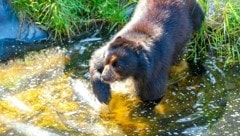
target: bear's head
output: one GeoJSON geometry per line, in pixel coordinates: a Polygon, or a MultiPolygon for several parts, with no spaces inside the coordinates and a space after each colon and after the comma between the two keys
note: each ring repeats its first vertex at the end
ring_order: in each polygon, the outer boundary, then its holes
{"type": "Polygon", "coordinates": [[[141,49],[142,48],[140,44],[135,42],[119,36],[109,43],[108,49],[107,50],[104,55],[105,55],[104,60],[104,67],[101,75],[102,81],[110,83],[116,81],[123,80],[127,78],[135,75],[138,73],[139,61],[139,57],[141,49]]]}

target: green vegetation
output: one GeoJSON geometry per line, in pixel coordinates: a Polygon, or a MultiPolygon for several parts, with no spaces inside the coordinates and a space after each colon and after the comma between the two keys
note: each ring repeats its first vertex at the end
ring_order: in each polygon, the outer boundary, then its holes
{"type": "Polygon", "coordinates": [[[201,60],[208,55],[217,57],[221,59],[225,66],[228,66],[232,64],[239,63],[240,61],[240,11],[239,7],[240,5],[240,1],[236,0],[216,0],[210,1],[214,3],[203,2],[205,0],[199,0],[202,6],[206,13],[205,21],[201,29],[197,35],[195,35],[189,47],[190,52],[188,55],[188,59],[191,59],[195,61],[201,60]]]}
{"type": "Polygon", "coordinates": [[[122,2],[118,0],[46,0],[48,1],[42,0],[15,0],[11,3],[13,3],[15,9],[22,19],[27,17],[35,22],[44,26],[48,31],[52,31],[53,37],[55,39],[60,39],[64,36],[69,38],[75,34],[79,33],[80,29],[87,26],[90,27],[94,24],[100,24],[98,23],[107,24],[111,28],[118,25],[123,25],[127,20],[124,13],[126,5],[130,4],[132,2],[122,2]]]}
{"type": "MultiPolygon", "coordinates": [[[[137,0],[124,0],[124,2],[119,0],[47,0],[49,1],[41,0],[14,0],[13,3],[21,18],[27,17],[39,24],[43,26],[52,33],[52,36],[55,40],[73,36],[80,33],[83,28],[87,28],[87,31],[95,25],[99,28],[107,27],[110,32],[118,26],[121,27],[128,21],[125,12],[127,6],[137,0]]],[[[240,9],[238,8],[240,5],[240,1],[236,0],[210,0],[212,1],[199,0],[207,16],[201,30],[193,38],[188,49],[187,59],[191,59],[195,62],[204,59],[207,55],[214,56],[221,58],[225,65],[233,64],[239,62],[240,62],[240,9]]]]}

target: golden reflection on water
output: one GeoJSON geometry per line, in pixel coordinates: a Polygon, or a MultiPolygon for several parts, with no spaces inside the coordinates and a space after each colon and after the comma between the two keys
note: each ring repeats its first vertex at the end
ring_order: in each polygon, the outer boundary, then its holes
{"type": "Polygon", "coordinates": [[[148,121],[143,118],[138,118],[137,120],[132,119],[131,115],[133,111],[139,104],[140,100],[135,97],[130,96],[126,94],[117,93],[113,93],[112,96],[112,98],[109,104],[101,109],[100,114],[101,118],[107,121],[118,124],[126,134],[134,134],[142,135],[146,134],[146,128],[148,128],[148,121]]]}
{"type": "MultiPolygon", "coordinates": [[[[0,75],[0,90],[1,94],[0,98],[0,135],[6,135],[10,134],[21,135],[35,135],[39,134],[56,135],[60,134],[83,135],[108,135],[103,124],[110,124],[107,122],[103,122],[97,113],[94,112],[96,107],[92,107],[85,102],[77,99],[74,89],[72,85],[72,80],[69,74],[64,73],[65,64],[68,58],[65,58],[65,50],[53,48],[55,49],[46,49],[39,53],[31,53],[23,59],[18,59],[8,63],[9,64],[1,64],[0,75]]],[[[117,126],[111,123],[111,134],[116,133],[120,133],[117,126]],[[117,132],[113,132],[114,129],[117,132]]],[[[84,86],[77,89],[82,94],[89,89],[84,86]]]]}
{"type": "Polygon", "coordinates": [[[1,118],[0,125],[0,133],[4,133],[14,126],[8,123],[8,120],[18,123],[28,122],[35,126],[42,127],[46,127],[53,128],[59,130],[66,130],[70,129],[61,121],[60,115],[64,113],[74,111],[78,109],[79,105],[75,102],[70,101],[72,98],[73,93],[69,85],[69,78],[63,72],[64,67],[65,59],[63,55],[63,51],[52,50],[48,50],[40,55],[33,54],[29,54],[24,61],[16,60],[6,65],[2,64],[0,72],[0,84],[2,93],[0,103],[0,114],[1,118]],[[55,74],[54,71],[59,71],[55,74]]]}

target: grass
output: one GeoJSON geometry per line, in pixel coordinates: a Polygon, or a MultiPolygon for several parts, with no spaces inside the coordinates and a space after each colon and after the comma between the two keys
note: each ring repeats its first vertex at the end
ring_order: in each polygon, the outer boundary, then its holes
{"type": "Polygon", "coordinates": [[[204,2],[204,0],[199,0],[202,6],[206,13],[205,21],[201,29],[198,34],[196,34],[190,43],[189,49],[190,51],[188,55],[188,59],[194,60],[196,62],[203,59],[207,56],[214,56],[220,59],[224,64],[224,66],[227,66],[238,63],[240,62],[240,11],[239,7],[240,5],[240,1],[236,0],[229,0],[223,1],[217,0],[213,0],[213,3],[204,2]]]}
{"type": "Polygon", "coordinates": [[[47,0],[49,1],[41,0],[13,0],[13,6],[19,15],[21,19],[25,18],[29,18],[38,24],[45,26],[45,29],[51,32],[53,39],[61,39],[65,37],[69,38],[79,33],[80,33],[80,29],[84,26],[92,27],[89,25],[95,24],[100,22],[102,23],[106,23],[112,28],[118,25],[122,25],[126,23],[127,19],[124,13],[126,5],[130,3],[124,2],[121,3],[119,0],[60,0],[47,0]]]}
{"type": "MultiPolygon", "coordinates": [[[[64,38],[70,38],[75,35],[79,35],[84,27],[88,30],[94,26],[101,29],[104,26],[107,30],[111,31],[117,27],[122,27],[128,20],[125,12],[128,5],[138,0],[126,0],[122,1],[116,0],[54,0],[13,0],[14,7],[21,18],[27,17],[42,26],[52,34],[52,38],[56,40],[60,40],[64,38]]],[[[193,60],[195,62],[204,60],[208,55],[223,59],[225,66],[240,62],[240,9],[238,8],[240,5],[240,1],[236,0],[211,0],[210,2],[205,0],[198,0],[202,6],[206,13],[206,19],[200,31],[193,38],[189,44],[187,55],[187,59],[193,60]]]]}

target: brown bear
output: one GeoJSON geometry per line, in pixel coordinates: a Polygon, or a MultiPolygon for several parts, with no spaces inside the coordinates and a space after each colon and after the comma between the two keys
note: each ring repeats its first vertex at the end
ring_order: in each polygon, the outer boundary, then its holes
{"type": "Polygon", "coordinates": [[[191,34],[199,29],[204,18],[204,15],[202,10],[198,3],[194,0],[139,0],[133,16],[129,22],[116,34],[112,40],[102,47],[94,52],[90,60],[89,67],[90,65],[90,79],[94,93],[100,102],[108,103],[111,97],[110,84],[115,81],[120,81],[131,77],[133,80],[136,93],[142,101],[154,101],[159,100],[164,96],[167,85],[169,69],[171,65],[179,61],[185,46],[191,36],[191,34]]]}

